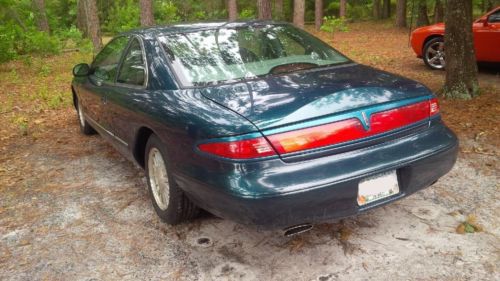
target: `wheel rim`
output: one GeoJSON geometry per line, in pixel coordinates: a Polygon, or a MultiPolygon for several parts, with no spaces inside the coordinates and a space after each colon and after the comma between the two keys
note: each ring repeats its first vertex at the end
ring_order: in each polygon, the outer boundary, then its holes
{"type": "Polygon", "coordinates": [[[149,151],[148,160],[148,170],[149,180],[153,196],[156,203],[159,208],[163,211],[167,209],[169,200],[169,185],[166,167],[163,158],[159,149],[154,147],[149,151]]]}
{"type": "Polygon", "coordinates": [[[85,126],[85,121],[82,108],[80,103],[78,101],[78,113],[80,125],[83,127],[85,126]]]}
{"type": "Polygon", "coordinates": [[[445,67],[445,59],[444,46],[444,42],[435,42],[428,46],[425,53],[426,59],[427,61],[430,66],[437,69],[441,69],[445,67]]]}

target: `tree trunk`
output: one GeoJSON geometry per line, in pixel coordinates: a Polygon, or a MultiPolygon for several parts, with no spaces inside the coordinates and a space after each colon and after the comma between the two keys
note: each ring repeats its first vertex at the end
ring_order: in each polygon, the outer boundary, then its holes
{"type": "Polygon", "coordinates": [[[346,7],[347,5],[346,0],[340,0],[339,13],[339,17],[345,17],[346,15],[346,7]]]}
{"type": "Polygon", "coordinates": [[[275,8],[274,10],[275,14],[275,18],[279,20],[283,20],[284,19],[283,10],[283,0],[275,0],[275,8]]]}
{"type": "Polygon", "coordinates": [[[390,0],[383,0],[382,14],[382,18],[389,18],[391,16],[390,5],[390,0]]]}
{"type": "Polygon", "coordinates": [[[155,24],[153,12],[153,1],[151,0],[140,0],[140,20],[141,26],[152,26],[155,24]]]}
{"type": "Polygon", "coordinates": [[[405,28],[407,25],[407,20],[406,16],[407,10],[406,0],[397,0],[396,7],[396,26],[401,28],[405,28]]]}
{"type": "MultiPolygon", "coordinates": [[[[427,11],[427,7],[426,0],[420,0],[418,4],[418,10],[417,21],[416,23],[417,27],[429,25],[429,21],[427,11]]],[[[466,0],[461,0],[464,1],[468,1],[466,0]]]]}
{"type": "Polygon", "coordinates": [[[33,0],[32,3],[34,11],[37,27],[39,30],[50,34],[50,30],[47,17],[45,6],[45,0],[33,0]]]}
{"type": "Polygon", "coordinates": [[[102,42],[100,32],[100,24],[97,11],[96,0],[78,0],[78,13],[77,17],[82,33],[92,41],[95,50],[98,51],[102,48],[102,42]]]}
{"type": "Polygon", "coordinates": [[[257,0],[258,18],[258,19],[263,20],[271,20],[272,18],[271,8],[271,4],[270,0],[257,0]]]}
{"type": "Polygon", "coordinates": [[[318,32],[319,31],[323,22],[323,0],[315,0],[315,28],[318,32]]]}
{"type": "Polygon", "coordinates": [[[442,2],[440,0],[436,0],[435,2],[434,13],[434,22],[437,23],[443,22],[444,15],[444,11],[442,2]]]}
{"type": "Polygon", "coordinates": [[[381,11],[380,4],[380,0],[374,0],[373,3],[373,17],[376,19],[380,19],[381,17],[381,11]]]}
{"type": "Polygon", "coordinates": [[[473,46],[472,21],[472,0],[447,0],[445,19],[445,47],[446,69],[446,78],[443,92],[446,98],[452,98],[469,99],[478,95],[477,65],[473,46]]]}
{"type": "Polygon", "coordinates": [[[297,27],[304,28],[305,5],[305,0],[294,0],[293,13],[293,24],[297,26],[297,27]]]}
{"type": "Polygon", "coordinates": [[[77,5],[77,27],[81,32],[83,36],[88,38],[89,37],[88,34],[86,20],[86,15],[84,1],[86,0],[78,0],[77,5]]]}
{"type": "Polygon", "coordinates": [[[228,17],[229,21],[233,21],[238,19],[238,13],[237,4],[236,0],[227,0],[228,17]]]}

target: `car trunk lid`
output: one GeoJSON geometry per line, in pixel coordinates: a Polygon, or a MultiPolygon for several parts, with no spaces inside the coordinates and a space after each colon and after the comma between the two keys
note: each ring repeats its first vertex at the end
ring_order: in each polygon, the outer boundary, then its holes
{"type": "MultiPolygon", "coordinates": [[[[412,105],[420,102],[427,101],[432,97],[432,93],[423,85],[411,80],[366,66],[355,64],[349,64],[318,70],[312,70],[280,76],[274,76],[256,80],[201,89],[204,96],[242,115],[254,124],[269,140],[279,155],[291,153],[274,141],[274,136],[281,134],[323,125],[334,122],[348,120],[355,121],[345,125],[353,126],[351,132],[342,132],[353,137],[365,138],[384,133],[384,129],[390,130],[428,119],[428,104],[423,110],[412,105]],[[393,112],[382,119],[377,113],[384,111],[393,112]],[[373,117],[380,118],[375,120],[379,123],[370,128],[373,117]],[[401,112],[393,111],[399,106],[407,111],[401,112]],[[402,122],[390,123],[393,118],[404,120],[402,122]],[[404,117],[419,114],[419,119],[404,117]]],[[[341,144],[352,140],[348,138],[339,138],[337,134],[335,144],[341,144]]],[[[326,130],[337,130],[336,125],[322,128],[326,130]]],[[[317,147],[303,146],[305,150],[317,147]]],[[[332,143],[325,142],[323,146],[327,146],[332,143]]]]}

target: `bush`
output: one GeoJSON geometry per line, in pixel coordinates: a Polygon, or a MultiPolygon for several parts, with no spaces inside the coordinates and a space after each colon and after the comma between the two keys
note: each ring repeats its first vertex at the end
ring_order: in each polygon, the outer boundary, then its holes
{"type": "Polygon", "coordinates": [[[47,55],[60,53],[61,45],[58,36],[51,36],[44,32],[38,31],[33,28],[32,29],[24,30],[18,26],[13,24],[6,24],[4,25],[0,25],[0,62],[4,62],[15,59],[19,56],[30,54],[47,55]]]}
{"type": "Polygon", "coordinates": [[[135,4],[133,0],[127,0],[120,3],[122,1],[115,1],[112,7],[109,12],[108,18],[104,25],[103,30],[106,32],[117,33],[136,28],[140,26],[140,14],[139,5],[135,4]]]}
{"type": "Polygon", "coordinates": [[[77,48],[81,51],[87,53],[92,52],[93,48],[92,42],[88,39],[83,37],[83,35],[80,30],[79,30],[74,26],[72,26],[68,29],[64,29],[55,31],[54,34],[58,37],[61,42],[61,48],[77,48]]]}
{"type": "Polygon", "coordinates": [[[2,63],[16,58],[17,54],[14,48],[14,43],[16,39],[16,33],[13,27],[7,25],[7,26],[0,25],[0,63],[2,63]]]}
{"type": "Polygon", "coordinates": [[[328,32],[333,33],[336,31],[340,31],[344,32],[348,31],[348,30],[345,19],[343,17],[339,18],[337,18],[333,16],[327,16],[323,18],[323,25],[321,26],[321,30],[328,32]]]}
{"type": "Polygon", "coordinates": [[[15,47],[17,54],[21,55],[26,54],[38,54],[42,55],[51,54],[55,54],[59,53],[60,49],[60,42],[58,38],[50,35],[44,32],[34,30],[30,30],[20,34],[19,38],[15,43],[15,47]]]}
{"type": "Polygon", "coordinates": [[[255,19],[256,17],[255,11],[252,9],[244,9],[240,12],[239,17],[241,19],[255,19]]]}
{"type": "Polygon", "coordinates": [[[166,24],[180,21],[180,18],[177,13],[177,8],[173,2],[169,1],[155,1],[154,14],[155,19],[157,24],[166,24]]]}

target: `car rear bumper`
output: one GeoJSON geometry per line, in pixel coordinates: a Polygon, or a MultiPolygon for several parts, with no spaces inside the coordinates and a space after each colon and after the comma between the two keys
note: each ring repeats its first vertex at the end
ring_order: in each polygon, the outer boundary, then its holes
{"type": "Polygon", "coordinates": [[[196,173],[191,176],[184,173],[175,173],[174,177],[178,184],[196,204],[218,216],[241,223],[275,227],[284,227],[304,223],[314,223],[326,220],[354,215],[367,210],[402,198],[431,185],[450,170],[456,161],[458,146],[457,138],[442,122],[436,122],[430,128],[422,132],[396,140],[358,150],[296,163],[286,163],[279,159],[268,160],[261,163],[229,165],[220,164],[214,171],[217,175],[209,173],[202,175],[196,173]],[[362,207],[358,206],[357,200],[358,184],[364,178],[391,170],[397,170],[400,193],[362,207]]]}

